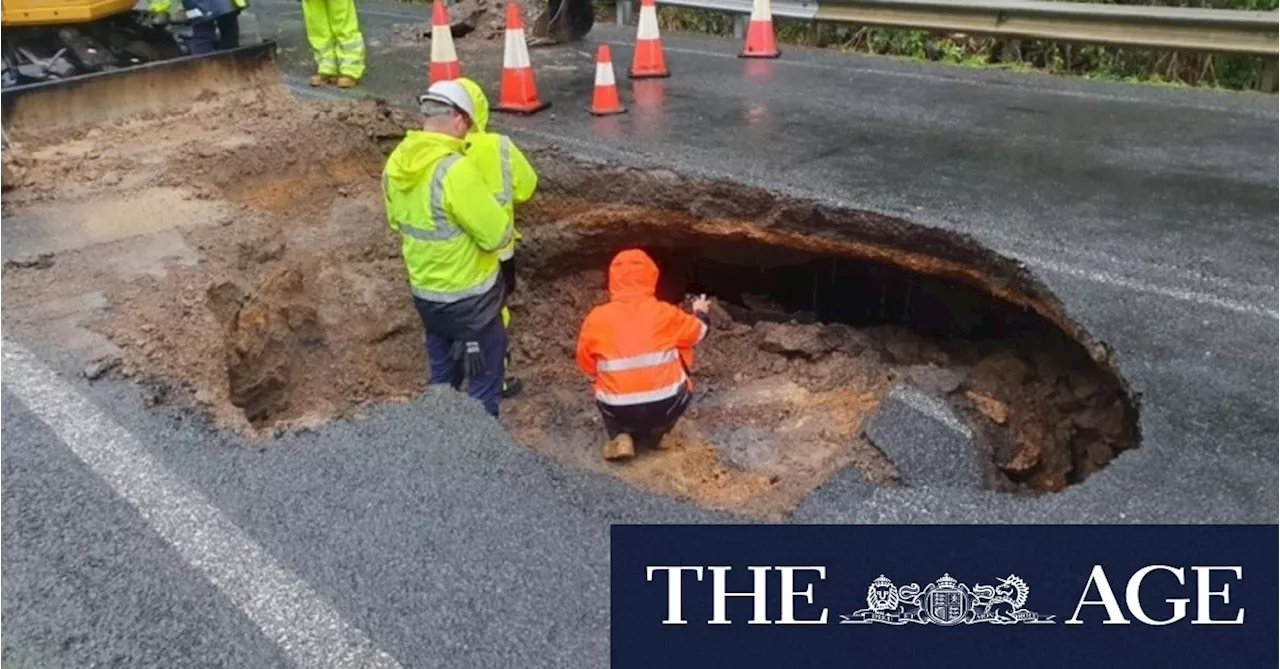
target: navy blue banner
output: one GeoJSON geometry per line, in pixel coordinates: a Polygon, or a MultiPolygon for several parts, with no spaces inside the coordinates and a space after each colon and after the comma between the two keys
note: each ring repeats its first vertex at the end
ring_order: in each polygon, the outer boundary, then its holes
{"type": "Polygon", "coordinates": [[[611,666],[615,669],[743,667],[1019,667],[1093,669],[1112,667],[1275,667],[1278,659],[1278,526],[804,526],[770,525],[637,526],[615,525],[611,542],[611,666]]]}

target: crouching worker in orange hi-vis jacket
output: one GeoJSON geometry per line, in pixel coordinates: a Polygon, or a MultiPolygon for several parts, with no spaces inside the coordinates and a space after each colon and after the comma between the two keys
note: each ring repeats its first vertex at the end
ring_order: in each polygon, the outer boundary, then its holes
{"type": "Polygon", "coordinates": [[[657,265],[643,250],[623,250],[613,259],[608,272],[609,302],[594,308],[585,319],[578,339],[576,357],[579,365],[593,381],[597,401],[608,436],[603,450],[605,459],[613,460],[633,457],[636,439],[655,442],[676,423],[691,402],[693,384],[686,371],[693,363],[693,347],[704,338],[708,330],[708,299],[703,295],[693,302],[693,315],[654,297],[659,275],[657,265]]]}

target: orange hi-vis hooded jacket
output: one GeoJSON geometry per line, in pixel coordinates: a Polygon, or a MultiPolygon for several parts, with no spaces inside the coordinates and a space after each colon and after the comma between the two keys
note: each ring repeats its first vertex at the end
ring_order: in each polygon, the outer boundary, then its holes
{"type": "Polygon", "coordinates": [[[655,295],[659,272],[653,260],[643,251],[632,249],[620,252],[613,260],[609,269],[610,301],[593,309],[584,320],[578,340],[576,357],[580,368],[593,379],[597,400],[612,406],[634,405],[659,401],[678,395],[683,384],[690,390],[693,386],[685,371],[693,363],[693,346],[704,338],[708,328],[703,321],[671,304],[658,300],[655,295]]]}

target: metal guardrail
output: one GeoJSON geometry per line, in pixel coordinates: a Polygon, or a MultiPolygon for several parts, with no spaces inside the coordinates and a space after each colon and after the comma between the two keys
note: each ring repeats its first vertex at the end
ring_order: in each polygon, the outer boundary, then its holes
{"type": "MultiPolygon", "coordinates": [[[[1268,60],[1262,88],[1275,90],[1276,55],[1280,54],[1280,12],[1101,4],[1036,0],[779,0],[771,4],[774,17],[841,23],[971,33],[1011,38],[1055,40],[1134,47],[1229,53],[1263,56],[1268,60]]],[[[735,30],[740,35],[753,5],[751,0],[657,0],[661,4],[735,13],[735,30]]],[[[618,0],[618,21],[629,20],[632,0],[618,0]]]]}

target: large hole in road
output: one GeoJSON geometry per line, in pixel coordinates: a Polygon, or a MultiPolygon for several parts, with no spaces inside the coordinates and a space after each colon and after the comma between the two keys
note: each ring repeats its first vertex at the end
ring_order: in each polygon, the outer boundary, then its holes
{"type": "MultiPolygon", "coordinates": [[[[881,486],[908,485],[893,459],[867,435],[868,422],[899,384],[935,398],[967,427],[984,473],[976,485],[1023,494],[1055,491],[1083,480],[1138,442],[1136,401],[1111,364],[1109,352],[1067,317],[1054,296],[1021,267],[960,236],[880,215],[791,199],[764,190],[652,170],[594,164],[549,149],[530,154],[541,175],[540,194],[521,210],[520,287],[513,300],[512,371],[526,379],[525,395],[504,403],[503,422],[519,442],[546,455],[706,506],[763,517],[782,517],[837,471],[851,466],[881,486]],[[603,435],[587,381],[574,365],[572,352],[579,325],[590,307],[605,299],[604,270],[616,249],[645,247],[662,267],[661,296],[676,302],[699,291],[714,297],[713,332],[696,354],[696,403],[663,450],[646,451],[624,465],[608,464],[599,456],[603,435]]],[[[202,262],[138,284],[98,326],[124,348],[124,372],[162,384],[159,400],[199,404],[215,422],[262,437],[360,413],[370,403],[405,400],[423,391],[425,368],[421,328],[409,299],[397,241],[385,228],[378,180],[385,155],[409,120],[379,104],[278,110],[271,104],[234,113],[256,115],[196,161],[181,162],[159,185],[192,189],[198,199],[226,201],[243,213],[220,225],[188,228],[183,237],[201,253],[202,262]]],[[[168,122],[175,157],[190,155],[190,142],[168,122]]]]}

